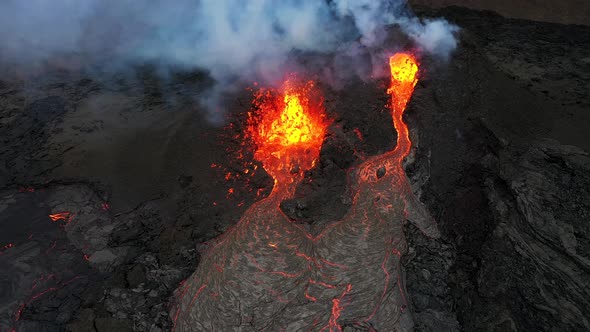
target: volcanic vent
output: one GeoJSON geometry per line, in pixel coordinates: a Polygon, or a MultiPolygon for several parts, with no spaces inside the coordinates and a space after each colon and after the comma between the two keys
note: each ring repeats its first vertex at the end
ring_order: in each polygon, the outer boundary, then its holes
{"type": "Polygon", "coordinates": [[[413,321],[408,310],[400,259],[407,249],[402,227],[406,219],[413,221],[427,236],[438,237],[436,224],[413,195],[402,167],[402,161],[408,154],[411,146],[407,127],[401,118],[417,81],[418,63],[412,54],[398,53],[390,58],[391,78],[391,113],[398,136],[395,150],[365,160],[358,167],[353,184],[353,206],[344,217],[329,224],[315,237],[282,213],[279,203],[292,196],[305,171],[313,167],[319,153],[328,122],[313,82],[303,83],[294,79],[287,80],[281,91],[263,90],[257,93],[250,116],[247,134],[257,146],[255,156],[274,179],[274,186],[270,195],[251,206],[232,229],[222,235],[204,256],[196,272],[177,289],[178,303],[172,313],[177,331],[287,330],[340,331],[347,326],[365,330],[391,331],[411,329],[413,321]]]}

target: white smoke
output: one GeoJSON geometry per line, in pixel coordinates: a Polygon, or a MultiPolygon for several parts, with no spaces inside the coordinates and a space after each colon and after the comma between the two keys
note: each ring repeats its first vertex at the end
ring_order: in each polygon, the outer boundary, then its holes
{"type": "Polygon", "coordinates": [[[352,17],[357,28],[362,35],[361,42],[367,46],[374,46],[381,41],[379,34],[386,25],[397,24],[424,50],[429,53],[439,55],[445,58],[456,48],[457,42],[454,33],[458,31],[458,27],[450,24],[444,19],[428,20],[420,20],[414,16],[407,10],[405,1],[384,1],[362,0],[335,0],[335,5],[340,15],[352,17]]]}
{"type": "MultiPolygon", "coordinates": [[[[219,82],[222,89],[232,81],[259,77],[272,79],[284,71],[291,53],[295,51],[328,53],[359,54],[361,48],[378,46],[385,37],[384,28],[395,23],[426,53],[446,58],[458,46],[454,34],[458,28],[442,19],[421,20],[412,15],[403,0],[153,0],[147,1],[123,0],[4,0],[0,2],[0,63],[13,63],[24,65],[42,64],[60,56],[74,54],[86,59],[137,64],[147,62],[167,66],[205,69],[219,82]]],[[[355,71],[349,66],[340,66],[340,70],[355,71]]]]}

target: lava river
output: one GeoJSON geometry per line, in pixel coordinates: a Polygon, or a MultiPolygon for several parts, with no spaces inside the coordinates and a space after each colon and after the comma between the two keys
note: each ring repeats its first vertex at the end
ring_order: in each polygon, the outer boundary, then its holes
{"type": "Polygon", "coordinates": [[[398,53],[390,58],[391,82],[388,92],[391,96],[391,112],[398,139],[394,150],[365,160],[358,167],[353,182],[353,205],[342,219],[328,224],[319,235],[314,236],[285,216],[279,206],[282,201],[292,196],[305,171],[312,168],[318,157],[328,123],[323,111],[323,104],[310,97],[318,91],[312,82],[304,84],[289,79],[281,91],[261,90],[256,96],[246,134],[256,146],[255,157],[275,180],[271,195],[251,206],[234,227],[221,236],[203,257],[195,273],[184,282],[176,292],[177,302],[171,313],[177,331],[341,331],[348,326],[351,330],[378,331],[412,330],[413,322],[406,298],[400,258],[408,250],[402,227],[407,219],[413,222],[428,236],[437,237],[438,231],[435,223],[412,193],[401,162],[410,151],[411,143],[402,115],[417,82],[418,63],[412,54],[398,53]]]}

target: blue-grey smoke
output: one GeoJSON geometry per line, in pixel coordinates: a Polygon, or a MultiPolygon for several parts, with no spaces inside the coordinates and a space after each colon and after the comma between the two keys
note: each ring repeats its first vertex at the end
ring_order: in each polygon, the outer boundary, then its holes
{"type": "MultiPolygon", "coordinates": [[[[384,27],[395,23],[425,52],[445,58],[458,46],[454,34],[458,28],[442,19],[420,20],[408,11],[404,0],[25,0],[2,0],[0,4],[0,62],[29,66],[40,65],[66,55],[74,55],[86,61],[107,61],[136,64],[151,63],[168,66],[204,69],[220,83],[221,90],[232,81],[253,77],[272,78],[283,72],[289,56],[293,51],[354,54],[359,47],[377,47],[385,36],[384,27]]],[[[340,70],[352,70],[349,65],[340,70]]]]}

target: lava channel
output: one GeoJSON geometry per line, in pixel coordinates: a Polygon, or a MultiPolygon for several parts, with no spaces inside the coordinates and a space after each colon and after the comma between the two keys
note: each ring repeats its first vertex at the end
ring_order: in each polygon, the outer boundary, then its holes
{"type": "Polygon", "coordinates": [[[353,185],[354,191],[352,207],[344,217],[329,224],[315,237],[281,213],[280,202],[292,196],[305,171],[311,169],[317,161],[328,123],[324,114],[323,103],[315,97],[317,90],[312,81],[302,85],[295,80],[288,80],[281,91],[261,90],[256,94],[247,129],[247,135],[256,146],[255,156],[275,181],[270,195],[252,205],[233,228],[224,233],[204,255],[195,273],[182,283],[176,293],[176,304],[171,313],[176,331],[341,331],[346,325],[369,331],[412,330],[413,322],[406,298],[400,258],[408,250],[403,229],[406,220],[410,220],[428,236],[438,237],[436,223],[413,195],[401,163],[411,148],[408,130],[401,117],[417,83],[418,63],[411,54],[399,53],[390,58],[391,84],[389,89],[393,122],[398,134],[395,150],[365,160],[358,167],[353,185]]]}

